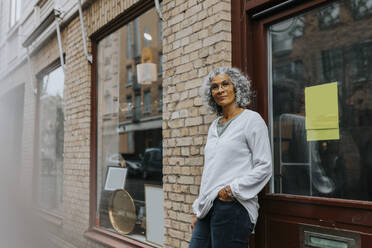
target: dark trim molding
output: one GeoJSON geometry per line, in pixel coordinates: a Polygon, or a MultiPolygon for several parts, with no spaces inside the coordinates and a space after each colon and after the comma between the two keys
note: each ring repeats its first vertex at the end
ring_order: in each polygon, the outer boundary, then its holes
{"type": "Polygon", "coordinates": [[[142,14],[148,10],[149,10],[154,7],[155,7],[154,1],[152,0],[142,0],[133,5],[123,12],[116,17],[108,23],[99,28],[99,29],[92,34],[90,35],[90,39],[97,42],[98,43],[99,41],[120,28],[142,14]]]}
{"type": "Polygon", "coordinates": [[[48,65],[42,69],[35,75],[35,79],[36,83],[35,83],[37,90],[35,105],[34,133],[35,134],[33,142],[33,150],[34,154],[33,161],[33,175],[32,179],[33,195],[33,201],[37,207],[39,204],[39,179],[40,181],[39,174],[39,162],[40,156],[39,158],[40,141],[39,137],[40,133],[40,119],[39,121],[40,113],[40,85],[44,76],[54,70],[61,66],[59,57],[53,61],[48,65]]]}
{"type": "Polygon", "coordinates": [[[101,228],[92,228],[92,229],[85,233],[84,234],[85,237],[105,245],[109,247],[115,248],[119,247],[132,248],[136,248],[140,247],[145,248],[153,248],[153,246],[138,241],[122,235],[105,230],[101,228]]]}
{"type": "Polygon", "coordinates": [[[245,40],[243,35],[246,29],[244,20],[245,18],[244,1],[240,0],[231,1],[231,14],[232,22],[231,20],[232,40],[232,66],[241,69],[242,71],[246,71],[243,68],[244,65],[243,60],[248,56],[244,56],[246,53],[244,47],[245,40]]]}
{"type": "Polygon", "coordinates": [[[89,213],[90,218],[89,222],[91,227],[96,226],[96,205],[97,195],[96,197],[97,191],[96,187],[97,173],[96,167],[97,161],[97,43],[92,40],[92,46],[93,62],[91,68],[91,114],[90,147],[90,188],[89,195],[90,203],[89,201],[90,209],[90,215],[89,213]]]}
{"type": "MultiPolygon", "coordinates": [[[[35,76],[37,80],[37,81],[42,80],[42,77],[47,74],[54,70],[60,66],[61,66],[60,59],[58,55],[58,58],[54,60],[47,66],[40,70],[35,76]]],[[[65,61],[65,54],[63,54],[64,59],[65,61]]]]}
{"type": "Polygon", "coordinates": [[[154,0],[142,0],[135,4],[108,23],[100,28],[90,36],[92,47],[93,62],[91,68],[91,110],[90,151],[90,190],[89,194],[90,198],[89,202],[90,206],[89,220],[90,228],[84,235],[85,237],[111,247],[153,247],[131,238],[97,227],[96,222],[97,200],[97,121],[97,109],[98,89],[97,85],[98,81],[97,74],[97,57],[98,43],[103,39],[109,35],[152,8],[155,7],[154,0]]]}

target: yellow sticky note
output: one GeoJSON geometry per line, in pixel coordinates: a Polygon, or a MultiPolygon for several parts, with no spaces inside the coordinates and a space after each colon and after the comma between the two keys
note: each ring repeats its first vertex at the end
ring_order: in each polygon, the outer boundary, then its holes
{"type": "Polygon", "coordinates": [[[339,134],[339,130],[338,128],[336,129],[310,129],[306,130],[307,132],[307,139],[308,141],[327,140],[337,140],[340,138],[339,134]]]}
{"type": "Polygon", "coordinates": [[[305,88],[305,100],[306,122],[306,129],[332,129],[339,128],[338,101],[337,81],[332,83],[329,83],[305,88]]]}

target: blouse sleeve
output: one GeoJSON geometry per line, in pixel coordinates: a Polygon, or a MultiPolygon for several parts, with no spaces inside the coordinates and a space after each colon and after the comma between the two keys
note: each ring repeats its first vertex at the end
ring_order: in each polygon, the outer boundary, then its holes
{"type": "Polygon", "coordinates": [[[241,177],[235,178],[230,185],[233,195],[237,198],[243,200],[247,200],[255,197],[263,188],[269,180],[272,174],[272,166],[271,151],[267,127],[264,121],[258,113],[256,113],[256,118],[246,125],[245,131],[246,139],[247,143],[252,154],[252,169],[248,173],[241,177]]]}

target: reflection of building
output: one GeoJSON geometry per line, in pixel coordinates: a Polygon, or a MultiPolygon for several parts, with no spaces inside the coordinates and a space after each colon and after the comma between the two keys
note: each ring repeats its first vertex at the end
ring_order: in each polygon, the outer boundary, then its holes
{"type": "Polygon", "coordinates": [[[64,119],[63,110],[61,109],[62,103],[62,98],[58,95],[51,95],[45,94],[41,99],[39,103],[40,105],[40,117],[39,121],[40,133],[39,143],[40,151],[39,155],[40,165],[39,174],[41,182],[39,187],[40,195],[40,205],[48,209],[53,209],[61,211],[62,198],[63,176],[63,145],[62,147],[64,136],[64,119]]]}
{"type": "Polygon", "coordinates": [[[144,154],[146,148],[161,146],[162,108],[162,75],[161,66],[158,66],[158,80],[148,85],[142,85],[137,82],[137,64],[141,63],[142,52],[144,47],[151,47],[153,62],[158,65],[161,63],[162,50],[160,34],[161,23],[153,20],[159,20],[156,11],[151,11],[130,23],[120,30],[121,43],[120,54],[120,118],[120,141],[121,153],[131,155],[136,157],[140,154],[144,154]],[[145,34],[151,35],[146,39],[145,34]],[[144,142],[144,144],[136,144],[140,142],[144,142]]]}
{"type": "Polygon", "coordinates": [[[108,166],[125,166],[128,170],[128,175],[124,178],[125,182],[124,188],[132,199],[122,203],[127,204],[133,201],[135,206],[135,225],[127,236],[145,242],[145,232],[151,232],[146,227],[147,222],[151,219],[152,215],[146,215],[145,209],[150,204],[145,197],[145,185],[162,185],[162,157],[161,152],[162,136],[161,132],[162,122],[160,103],[162,76],[156,75],[157,80],[147,85],[141,85],[137,80],[137,64],[144,62],[146,56],[151,57],[158,63],[162,47],[159,19],[155,9],[151,9],[98,42],[97,94],[98,98],[97,105],[97,181],[98,227],[111,230],[116,226],[109,221],[109,206],[108,202],[112,193],[107,191],[103,186],[107,178],[108,166]],[[157,157],[152,152],[155,148],[157,157]]]}
{"type": "MultiPolygon", "coordinates": [[[[372,64],[370,58],[372,54],[371,31],[363,28],[371,22],[371,16],[361,4],[362,1],[345,1],[325,6],[320,11],[306,14],[272,26],[270,30],[273,35],[273,88],[275,105],[274,110],[274,126],[277,121],[277,114],[284,113],[304,113],[303,89],[309,85],[337,81],[339,85],[339,105],[341,116],[341,122],[342,134],[345,139],[349,136],[359,140],[360,132],[366,132],[366,128],[360,128],[370,125],[372,121],[368,114],[372,109],[368,95],[369,88],[372,87],[372,77],[370,71],[372,64]],[[286,100],[292,98],[294,102],[286,100]]],[[[337,197],[365,199],[369,198],[363,183],[358,184],[362,179],[364,168],[362,161],[364,156],[363,147],[359,147],[360,153],[352,154],[347,150],[355,150],[356,142],[343,142],[341,139],[340,148],[333,147],[328,149],[339,149],[343,154],[344,164],[336,167],[341,168],[345,167],[348,175],[347,182],[343,182],[339,192],[329,196],[337,197]],[[358,193],[354,192],[355,188],[359,188],[358,193]]],[[[291,143],[284,143],[285,151],[293,157],[298,153],[291,143]]],[[[329,174],[335,174],[328,168],[329,174]]],[[[285,137],[290,140],[293,135],[285,137]]],[[[294,186],[297,191],[299,186],[294,186]]]]}

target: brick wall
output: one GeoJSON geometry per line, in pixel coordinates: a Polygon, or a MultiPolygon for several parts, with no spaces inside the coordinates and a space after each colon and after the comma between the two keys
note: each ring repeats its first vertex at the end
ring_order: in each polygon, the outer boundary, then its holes
{"type": "Polygon", "coordinates": [[[79,17],[75,18],[68,26],[66,30],[66,40],[67,46],[65,47],[66,55],[65,92],[65,121],[64,158],[64,195],[63,202],[64,212],[63,225],[64,233],[70,242],[74,243],[78,248],[82,246],[83,235],[89,226],[89,199],[90,137],[90,89],[91,85],[90,70],[90,65],[84,56],[79,17]]]}
{"type": "MultiPolygon", "coordinates": [[[[84,232],[88,231],[89,225],[90,153],[91,97],[91,66],[84,55],[79,16],[77,17],[63,30],[66,32],[64,49],[66,54],[65,101],[66,105],[65,114],[65,143],[64,150],[65,154],[64,159],[64,209],[63,228],[64,238],[77,247],[105,247],[84,237],[84,232]]],[[[88,36],[96,31],[114,18],[137,1],[133,0],[96,0],[83,13],[84,15],[85,25],[88,36]]],[[[90,44],[88,38],[88,50],[90,51],[90,44]]]]}
{"type": "Polygon", "coordinates": [[[191,236],[191,221],[193,217],[191,206],[198,194],[203,164],[203,152],[209,125],[215,117],[207,112],[203,105],[199,91],[203,78],[211,70],[219,66],[231,66],[231,1],[211,0],[168,0],[162,1],[164,20],[163,26],[163,66],[165,75],[163,85],[164,92],[163,135],[163,151],[165,204],[165,247],[187,247],[191,236]]]}

